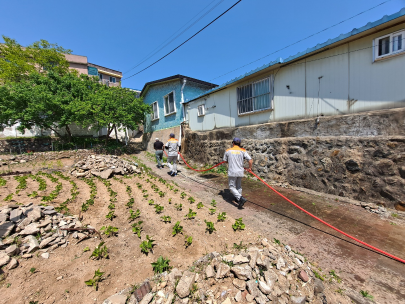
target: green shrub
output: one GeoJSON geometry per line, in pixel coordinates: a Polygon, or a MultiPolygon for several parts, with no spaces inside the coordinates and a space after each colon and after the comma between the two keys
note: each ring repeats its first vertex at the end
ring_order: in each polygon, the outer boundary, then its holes
{"type": "Polygon", "coordinates": [[[238,230],[242,230],[245,229],[245,225],[242,220],[242,218],[238,218],[240,219],[236,219],[235,222],[232,226],[232,227],[234,230],[234,231],[238,230]]]}
{"type": "Polygon", "coordinates": [[[226,218],[226,212],[221,212],[223,213],[219,213],[217,217],[218,222],[224,221],[226,218]]]}
{"type": "Polygon", "coordinates": [[[204,221],[206,224],[206,232],[207,230],[210,234],[214,231],[216,231],[216,228],[215,230],[213,222],[207,222],[205,219],[204,221]]]}
{"type": "Polygon", "coordinates": [[[94,250],[89,258],[93,258],[97,260],[103,258],[108,258],[108,250],[106,246],[105,245],[104,246],[105,242],[100,242],[99,244],[94,250]]]}
{"type": "Polygon", "coordinates": [[[184,217],[186,217],[188,219],[194,219],[197,213],[192,211],[192,209],[189,209],[188,215],[187,213],[184,217]]]}
{"type": "Polygon", "coordinates": [[[142,242],[140,245],[141,251],[143,253],[147,254],[151,251],[153,250],[154,243],[153,245],[154,240],[152,239],[147,235],[146,238],[147,240],[142,242]]]}
{"type": "Polygon", "coordinates": [[[156,260],[158,261],[151,263],[152,267],[155,274],[162,273],[166,271],[168,271],[173,267],[169,266],[170,259],[166,259],[161,256],[156,260]]]}
{"type": "Polygon", "coordinates": [[[174,236],[180,233],[182,233],[183,228],[184,227],[180,225],[180,221],[179,222],[178,220],[173,228],[172,235],[174,236]]]}

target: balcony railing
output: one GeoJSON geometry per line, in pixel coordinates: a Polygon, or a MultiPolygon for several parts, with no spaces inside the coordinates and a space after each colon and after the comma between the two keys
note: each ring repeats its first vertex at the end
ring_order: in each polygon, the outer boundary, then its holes
{"type": "Polygon", "coordinates": [[[120,86],[120,82],[110,82],[110,81],[106,79],[102,79],[101,81],[100,79],[100,83],[101,83],[107,86],[120,86]]]}

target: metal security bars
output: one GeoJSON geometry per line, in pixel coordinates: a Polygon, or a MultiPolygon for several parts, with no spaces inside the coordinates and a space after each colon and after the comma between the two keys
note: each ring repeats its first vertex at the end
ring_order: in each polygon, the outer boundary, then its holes
{"type": "Polygon", "coordinates": [[[273,76],[271,75],[270,77],[266,78],[260,80],[237,88],[238,114],[239,115],[259,111],[267,110],[272,108],[273,76]]]}
{"type": "Polygon", "coordinates": [[[152,104],[152,109],[153,111],[152,116],[152,120],[155,120],[159,118],[159,112],[158,105],[157,101],[153,103],[152,104]]]}
{"type": "Polygon", "coordinates": [[[204,116],[205,114],[205,105],[199,105],[198,108],[198,116],[204,116]]]}

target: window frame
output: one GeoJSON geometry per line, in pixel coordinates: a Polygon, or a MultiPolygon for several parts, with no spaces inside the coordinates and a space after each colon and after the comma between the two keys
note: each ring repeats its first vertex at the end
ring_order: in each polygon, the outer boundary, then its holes
{"type": "MultiPolygon", "coordinates": [[[[176,103],[175,98],[175,92],[174,90],[172,91],[167,94],[163,96],[163,100],[164,110],[165,116],[167,116],[175,114],[177,111],[176,103]],[[173,93],[173,97],[174,111],[169,113],[167,113],[166,104],[166,98],[170,98],[168,96],[172,93],[173,93]]],[[[169,103],[168,105],[170,106],[169,103]]]]}
{"type": "Polygon", "coordinates": [[[110,76],[109,79],[110,82],[115,83],[116,83],[116,77],[110,76]]]}
{"type": "Polygon", "coordinates": [[[102,81],[103,79],[103,74],[99,73],[99,80],[102,81]]]}
{"type": "Polygon", "coordinates": [[[237,106],[238,116],[241,116],[253,114],[258,112],[269,111],[275,110],[274,109],[274,102],[273,104],[274,97],[274,78],[273,74],[255,81],[253,81],[237,87],[237,93],[236,91],[237,99],[237,106]],[[253,109],[254,105],[254,98],[264,95],[265,94],[262,94],[255,96],[254,93],[254,84],[264,81],[264,80],[268,79],[269,81],[269,93],[264,93],[269,95],[270,103],[269,107],[261,109],[256,109],[258,110],[253,109]],[[243,99],[251,99],[252,105],[252,111],[245,112],[241,113],[240,110],[239,102],[243,100],[239,100],[239,92],[238,90],[244,87],[249,87],[247,86],[251,86],[252,93],[251,97],[243,99]]]}
{"type": "Polygon", "coordinates": [[[159,119],[160,118],[159,115],[159,106],[158,101],[156,101],[151,104],[152,110],[152,117],[151,121],[154,121],[159,119]],[[156,108],[157,112],[156,113],[157,113],[157,117],[155,117],[155,114],[153,107],[154,104],[156,104],[156,108]]]}
{"type": "Polygon", "coordinates": [[[374,61],[376,61],[395,56],[405,52],[405,30],[403,29],[398,31],[397,31],[381,36],[378,37],[373,40],[373,57],[374,61]],[[382,55],[378,56],[379,41],[382,39],[386,38],[389,37],[389,53],[387,54],[382,55]],[[395,51],[393,51],[393,37],[398,35],[402,35],[402,41],[401,46],[403,47],[399,50],[395,51]]]}
{"type": "Polygon", "coordinates": [[[197,116],[200,117],[205,116],[206,112],[205,114],[206,107],[205,109],[205,104],[201,104],[203,105],[198,105],[197,110],[197,116]],[[200,114],[200,107],[202,110],[202,114],[200,114]]]}

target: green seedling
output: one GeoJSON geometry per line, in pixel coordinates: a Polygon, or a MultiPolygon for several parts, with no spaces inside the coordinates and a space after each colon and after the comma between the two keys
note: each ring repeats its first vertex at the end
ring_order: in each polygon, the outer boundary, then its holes
{"type": "Polygon", "coordinates": [[[186,248],[190,246],[192,244],[193,240],[192,236],[185,236],[185,246],[186,248]]]}
{"type": "Polygon", "coordinates": [[[27,195],[29,197],[34,198],[38,197],[38,195],[37,191],[33,191],[32,193],[27,195]]]}
{"type": "Polygon", "coordinates": [[[195,199],[194,198],[190,196],[188,199],[188,200],[190,203],[194,203],[195,201],[195,199]]]}
{"type": "Polygon", "coordinates": [[[83,203],[81,207],[81,211],[85,212],[89,209],[89,205],[87,203],[83,203]]]}
{"type": "Polygon", "coordinates": [[[367,291],[360,290],[360,294],[365,298],[367,298],[373,300],[374,297],[367,291]]]}
{"type": "Polygon", "coordinates": [[[192,211],[192,209],[189,209],[188,215],[187,213],[185,216],[183,217],[185,217],[190,220],[190,219],[194,219],[197,213],[192,211]]]}
{"type": "Polygon", "coordinates": [[[5,201],[11,201],[13,197],[13,193],[11,193],[5,197],[4,200],[5,201]]]}
{"type": "Polygon", "coordinates": [[[132,190],[130,186],[127,186],[126,188],[126,192],[130,195],[132,192],[132,190]]]}
{"type": "Polygon", "coordinates": [[[331,276],[330,280],[331,282],[333,278],[334,279],[339,283],[343,282],[342,281],[342,279],[338,276],[334,270],[330,270],[329,273],[331,276]]]}
{"type": "Polygon", "coordinates": [[[3,179],[5,178],[0,177],[0,186],[5,186],[7,182],[7,180],[3,179]]]}
{"type": "Polygon", "coordinates": [[[134,198],[130,198],[126,205],[128,209],[129,208],[133,208],[132,207],[134,204],[134,198]]]}
{"type": "Polygon", "coordinates": [[[211,206],[216,207],[217,203],[216,204],[216,200],[213,199],[211,203],[211,206]]]}
{"type": "Polygon", "coordinates": [[[173,190],[173,191],[175,194],[180,190],[176,188],[176,189],[173,190]]]}
{"type": "Polygon", "coordinates": [[[146,238],[147,240],[142,242],[140,245],[141,251],[143,253],[147,254],[151,251],[153,250],[154,243],[153,245],[154,240],[152,239],[147,235],[146,238]]]}
{"type": "Polygon", "coordinates": [[[242,241],[241,240],[240,244],[236,244],[236,243],[233,244],[233,248],[239,250],[245,250],[247,249],[247,245],[243,245],[242,241]]]}
{"type": "Polygon", "coordinates": [[[174,236],[180,233],[182,233],[183,228],[184,227],[180,225],[180,221],[177,221],[173,228],[172,235],[174,236]]]}
{"type": "Polygon", "coordinates": [[[149,195],[148,194],[144,194],[143,196],[146,200],[147,199],[149,195]]]}
{"type": "Polygon", "coordinates": [[[216,210],[216,208],[210,208],[209,211],[211,215],[215,214],[216,210]]]}
{"type": "Polygon", "coordinates": [[[218,222],[225,221],[226,217],[226,212],[221,212],[223,213],[219,213],[217,217],[218,222]]]}
{"type": "Polygon", "coordinates": [[[278,239],[274,238],[273,240],[275,244],[280,245],[281,245],[281,243],[278,239]]]}
{"type": "Polygon", "coordinates": [[[162,216],[161,218],[164,223],[171,223],[171,217],[169,216],[162,216]]]}
{"type": "Polygon", "coordinates": [[[105,245],[104,246],[105,242],[100,242],[99,244],[94,250],[89,258],[93,258],[96,260],[103,258],[108,258],[108,250],[106,246],[105,245]]]}
{"type": "Polygon", "coordinates": [[[35,274],[36,268],[31,268],[30,271],[33,275],[34,272],[35,274]]]}
{"type": "Polygon", "coordinates": [[[137,223],[133,223],[132,226],[132,230],[134,234],[136,234],[140,239],[141,237],[141,233],[143,229],[142,225],[143,223],[143,221],[138,221],[137,223]]]}
{"type": "Polygon", "coordinates": [[[111,203],[110,203],[108,207],[110,210],[116,209],[115,208],[115,204],[111,203]]]}
{"type": "Polygon", "coordinates": [[[201,202],[200,201],[197,205],[197,209],[200,209],[204,207],[203,203],[201,202]]]}
{"type": "Polygon", "coordinates": [[[136,184],[139,189],[143,188],[141,187],[143,186],[139,183],[136,184]]]}
{"type": "Polygon", "coordinates": [[[166,259],[161,256],[156,260],[158,261],[151,263],[152,267],[155,274],[162,273],[166,271],[168,271],[173,267],[169,266],[170,259],[166,259]]]}
{"type": "Polygon", "coordinates": [[[106,218],[111,220],[112,222],[113,218],[117,217],[116,216],[114,210],[111,210],[106,216],[106,218]]]}
{"type": "Polygon", "coordinates": [[[211,233],[217,230],[214,227],[214,226],[213,222],[207,222],[205,219],[204,221],[206,224],[206,230],[207,232],[208,230],[209,234],[213,234],[211,233]]]}
{"type": "Polygon", "coordinates": [[[151,198],[148,202],[149,205],[154,205],[154,200],[152,199],[151,198]]]}
{"type": "Polygon", "coordinates": [[[143,188],[142,193],[147,193],[147,191],[148,190],[144,189],[143,188]]]}
{"type": "Polygon", "coordinates": [[[242,218],[238,218],[240,219],[236,219],[234,225],[233,223],[232,228],[235,230],[233,231],[239,230],[243,230],[245,229],[245,225],[242,220],[242,218]]]}
{"type": "Polygon", "coordinates": [[[94,276],[92,277],[94,278],[84,282],[88,286],[93,286],[97,292],[98,288],[98,283],[103,279],[102,277],[105,272],[101,272],[98,268],[98,270],[96,270],[94,276]]]}
{"type": "Polygon", "coordinates": [[[181,195],[182,200],[183,199],[186,197],[186,193],[185,192],[181,192],[180,197],[181,195]]]}
{"type": "Polygon", "coordinates": [[[314,270],[312,270],[316,278],[320,279],[320,280],[324,281],[325,278],[320,274],[316,271],[314,270]]]}
{"type": "Polygon", "coordinates": [[[100,230],[104,232],[104,234],[108,237],[112,236],[117,235],[119,229],[117,227],[109,226],[103,226],[100,230]]]}
{"type": "Polygon", "coordinates": [[[168,203],[171,204],[172,200],[172,198],[169,198],[168,203]]]}
{"type": "Polygon", "coordinates": [[[177,204],[176,202],[175,207],[177,211],[181,211],[183,206],[182,204],[177,204]]]}
{"type": "Polygon", "coordinates": [[[158,192],[160,197],[163,198],[164,197],[166,193],[162,191],[160,191],[158,192]]]}
{"type": "Polygon", "coordinates": [[[139,217],[140,217],[140,210],[138,209],[135,211],[131,209],[129,210],[130,214],[130,215],[128,219],[130,221],[132,221],[139,217]]]}
{"type": "Polygon", "coordinates": [[[90,250],[90,249],[87,245],[83,250],[83,252],[91,251],[90,250]]]}
{"type": "Polygon", "coordinates": [[[155,208],[155,212],[158,214],[159,214],[164,210],[164,206],[162,206],[158,204],[157,203],[154,207],[155,208]]]}

